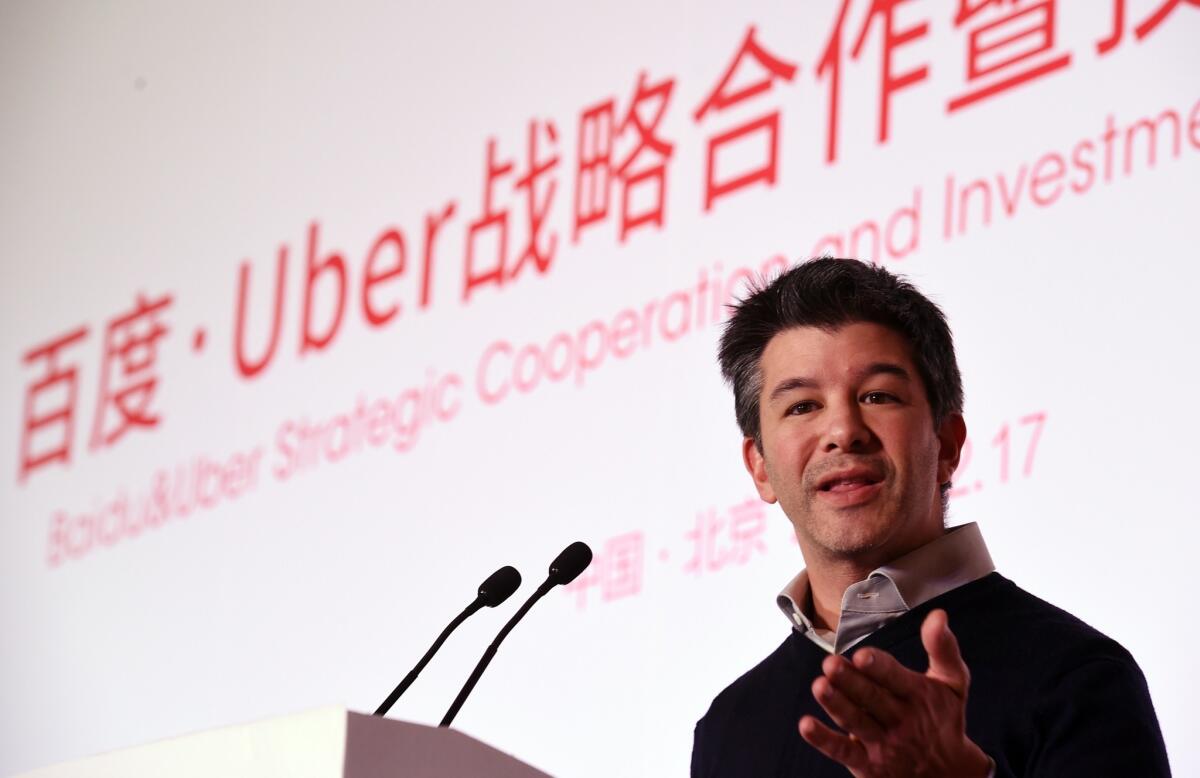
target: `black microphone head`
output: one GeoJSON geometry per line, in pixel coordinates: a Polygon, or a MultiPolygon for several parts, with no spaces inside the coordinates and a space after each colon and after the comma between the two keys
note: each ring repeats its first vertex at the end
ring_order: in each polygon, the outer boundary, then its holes
{"type": "Polygon", "coordinates": [[[554,585],[565,585],[572,581],[589,566],[594,555],[588,545],[580,541],[576,541],[563,550],[550,565],[549,572],[549,581],[554,585]]]}
{"type": "Polygon", "coordinates": [[[496,571],[479,586],[478,593],[484,604],[490,607],[495,607],[502,603],[518,589],[521,583],[520,573],[513,566],[504,566],[496,571]]]}

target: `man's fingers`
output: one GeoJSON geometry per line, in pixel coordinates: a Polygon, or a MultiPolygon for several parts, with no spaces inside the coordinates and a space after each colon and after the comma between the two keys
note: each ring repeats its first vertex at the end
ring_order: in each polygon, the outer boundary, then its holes
{"type": "Polygon", "coordinates": [[[965,697],[969,686],[969,671],[960,653],[957,640],[949,628],[947,614],[942,609],[935,609],[928,614],[921,628],[922,642],[929,657],[930,663],[926,676],[944,683],[952,689],[961,697],[965,697]]]}
{"type": "Polygon", "coordinates": [[[840,763],[851,770],[861,769],[866,763],[867,755],[864,746],[852,737],[835,732],[812,716],[806,715],[800,719],[798,726],[800,735],[812,746],[830,758],[840,763]]]}
{"type": "Polygon", "coordinates": [[[903,666],[887,652],[872,648],[862,648],[855,652],[851,660],[855,669],[897,697],[904,699],[915,693],[921,680],[920,675],[903,666]]]}
{"type": "Polygon", "coordinates": [[[858,670],[854,664],[839,656],[831,656],[824,660],[822,667],[825,673],[824,677],[855,706],[864,710],[880,724],[886,727],[895,725],[903,716],[901,703],[890,690],[858,670]]]}
{"type": "Polygon", "coordinates": [[[813,696],[837,725],[847,732],[867,741],[878,741],[882,736],[882,730],[879,723],[865,710],[850,699],[830,682],[828,678],[821,676],[814,681],[812,688],[813,696]]]}

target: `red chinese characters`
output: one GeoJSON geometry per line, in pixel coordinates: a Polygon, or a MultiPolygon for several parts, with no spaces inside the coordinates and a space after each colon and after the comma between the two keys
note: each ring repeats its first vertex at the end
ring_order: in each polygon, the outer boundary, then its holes
{"type": "Polygon", "coordinates": [[[40,377],[28,386],[25,397],[19,460],[18,479],[23,482],[29,473],[40,467],[54,462],[69,463],[71,455],[78,381],[78,369],[74,364],[67,366],[61,364],[62,352],[77,344],[86,337],[89,328],[82,326],[33,348],[23,355],[22,364],[30,366],[40,362],[45,370],[40,377]]]}
{"type": "Polygon", "coordinates": [[[594,587],[598,588],[602,600],[606,602],[633,596],[641,592],[645,565],[644,556],[644,537],[641,531],[633,531],[606,540],[602,550],[596,554],[589,568],[565,588],[576,594],[577,607],[583,610],[587,605],[588,591],[594,587]]]}
{"type": "Polygon", "coordinates": [[[151,302],[139,295],[132,310],[111,320],[106,329],[98,399],[89,447],[93,449],[111,445],[133,427],[155,427],[161,418],[150,408],[158,381],[154,368],[158,342],[168,331],[160,316],[173,300],[169,294],[151,302]]]}
{"type": "Polygon", "coordinates": [[[664,222],[667,167],[675,147],[659,134],[659,127],[667,108],[674,86],[674,79],[666,79],[653,84],[648,83],[646,73],[641,73],[625,117],[617,124],[615,101],[609,99],[586,109],[581,113],[578,138],[573,240],[578,241],[582,228],[602,221],[608,217],[613,183],[618,181],[621,191],[621,215],[619,238],[623,243],[632,229],[651,224],[661,227],[664,222]],[[628,139],[627,149],[617,165],[617,139],[628,139]]]}
{"type": "Polygon", "coordinates": [[[574,223],[572,239],[577,242],[583,227],[603,221],[608,215],[611,193],[613,147],[615,139],[615,110],[614,101],[610,99],[585,109],[580,115],[577,146],[577,165],[574,204],[574,223]]]}
{"type": "MultiPolygon", "coordinates": [[[[873,21],[879,17],[882,21],[882,46],[879,100],[878,143],[885,143],[890,133],[891,99],[896,92],[928,79],[929,69],[926,64],[901,73],[894,71],[894,57],[898,49],[926,36],[928,32],[928,22],[921,22],[902,29],[896,28],[895,10],[909,0],[872,0],[850,54],[853,61],[859,59],[873,21]]],[[[817,73],[819,78],[828,78],[827,130],[826,163],[833,163],[837,157],[843,52],[843,32],[852,0],[843,0],[818,64],[817,73]]]]}
{"type": "MultiPolygon", "coordinates": [[[[155,427],[161,418],[151,407],[158,379],[154,369],[158,343],[168,332],[161,315],[172,302],[171,294],[150,301],[139,294],[132,309],[110,320],[105,331],[98,396],[88,448],[95,449],[112,445],[133,427],[155,427]]],[[[17,481],[24,482],[28,475],[43,466],[53,463],[67,464],[71,461],[79,392],[79,370],[76,364],[63,364],[63,353],[87,338],[89,327],[82,326],[29,350],[21,360],[27,366],[42,363],[42,375],[28,386],[25,397],[17,481]]]]}
{"type": "MultiPolygon", "coordinates": [[[[1200,8],[1200,0],[1166,0],[1159,7],[1141,22],[1135,26],[1134,32],[1136,38],[1140,41],[1150,34],[1158,27],[1181,5],[1185,3],[1194,7],[1200,8]]],[[[1125,0],[1113,0],[1113,16],[1112,31],[1107,38],[1097,43],[1097,51],[1101,54],[1105,54],[1117,47],[1123,38],[1125,27],[1125,0]]]]}
{"type": "MultiPolygon", "coordinates": [[[[776,182],[778,160],[779,110],[775,109],[710,137],[707,144],[705,176],[704,211],[710,210],[718,198],[759,182],[772,185],[776,182]],[[764,161],[729,175],[718,175],[718,151],[749,137],[761,137],[765,142],[766,152],[764,161]]],[[[737,53],[715,87],[693,114],[697,123],[713,112],[723,112],[746,101],[769,92],[778,80],[789,82],[795,78],[798,67],[773,55],[761,46],[755,36],[755,27],[750,26],[737,53]],[[760,72],[759,77],[735,88],[732,84],[742,80],[738,71],[748,63],[755,65],[760,72]]]]}
{"type": "Polygon", "coordinates": [[[766,553],[765,535],[767,527],[767,514],[763,503],[757,499],[749,499],[730,507],[722,516],[713,507],[697,513],[694,527],[685,534],[685,539],[692,544],[692,554],[684,566],[683,572],[695,575],[718,571],[730,565],[745,565],[754,555],[766,553]]]}
{"type": "MultiPolygon", "coordinates": [[[[525,193],[528,230],[527,242],[509,275],[510,279],[519,275],[526,264],[532,262],[538,273],[545,274],[553,260],[557,243],[557,234],[548,235],[543,246],[542,232],[558,183],[553,177],[545,183],[545,188],[539,191],[539,180],[546,176],[557,167],[559,160],[557,155],[540,157],[538,145],[538,128],[535,122],[529,122],[527,148],[528,170],[516,183],[516,188],[525,193]]],[[[557,144],[557,132],[553,122],[545,122],[545,130],[550,144],[557,144]]]]}
{"type": "Polygon", "coordinates": [[[514,162],[497,159],[497,144],[494,138],[488,140],[482,214],[468,225],[463,292],[462,300],[469,301],[476,288],[487,285],[502,286],[517,277],[531,263],[541,275],[547,272],[554,258],[557,246],[557,234],[542,235],[557,187],[557,181],[552,175],[560,160],[553,148],[557,143],[557,130],[553,122],[539,123],[531,120],[528,127],[527,144],[527,170],[513,184],[513,188],[525,196],[528,231],[526,243],[515,259],[509,258],[509,209],[498,206],[495,189],[499,180],[514,173],[514,162]],[[485,230],[494,230],[496,234],[496,249],[494,258],[489,262],[480,257],[477,248],[477,241],[485,230]],[[544,133],[551,152],[542,152],[539,140],[544,133]]]}
{"type": "Polygon", "coordinates": [[[1067,67],[1071,60],[1071,54],[1054,52],[1056,29],[1056,0],[1038,0],[1031,2],[1016,0],[960,0],[954,23],[956,29],[968,24],[974,24],[968,35],[967,70],[968,91],[949,100],[947,107],[949,113],[1067,67]]]}

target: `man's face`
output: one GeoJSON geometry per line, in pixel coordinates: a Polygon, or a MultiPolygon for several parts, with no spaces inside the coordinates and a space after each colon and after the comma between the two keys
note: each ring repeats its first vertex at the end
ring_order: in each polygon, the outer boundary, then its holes
{"type": "Polygon", "coordinates": [[[795,328],[775,334],[762,354],[763,391],[760,398],[761,454],[751,439],[744,441],[743,456],[762,499],[779,503],[793,524],[807,562],[844,560],[874,568],[934,539],[943,532],[939,484],[951,479],[967,430],[960,414],[952,414],[935,431],[926,392],[905,337],[879,324],[857,322],[831,332],[812,327],[795,328]]]}

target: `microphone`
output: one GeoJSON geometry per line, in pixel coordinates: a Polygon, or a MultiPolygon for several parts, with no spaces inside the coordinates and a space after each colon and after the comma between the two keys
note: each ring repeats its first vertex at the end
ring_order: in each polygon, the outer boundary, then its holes
{"type": "Polygon", "coordinates": [[[412,683],[451,633],[464,621],[484,606],[495,607],[501,604],[516,591],[521,582],[521,576],[513,566],[504,566],[496,571],[479,586],[476,599],[461,612],[443,631],[428,651],[388,696],[375,711],[373,715],[384,716],[397,700],[412,683]]]}
{"type": "Polygon", "coordinates": [[[548,577],[503,628],[486,651],[440,723],[438,727],[448,727],[496,653],[501,642],[537,601],[555,586],[569,584],[591,563],[593,555],[591,550],[585,543],[577,541],[570,545],[560,553],[550,565],[548,577]]]}

